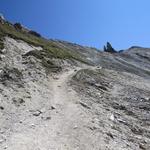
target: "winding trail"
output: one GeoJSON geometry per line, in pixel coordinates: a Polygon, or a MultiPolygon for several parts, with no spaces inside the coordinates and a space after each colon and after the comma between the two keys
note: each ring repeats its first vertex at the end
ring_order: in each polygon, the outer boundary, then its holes
{"type": "MultiPolygon", "coordinates": [[[[47,84],[48,86],[48,90],[50,93],[46,102],[41,98],[38,100],[37,105],[33,104],[33,107],[37,106],[41,108],[41,104],[43,109],[40,109],[40,115],[37,110],[35,115],[32,115],[30,111],[26,111],[25,114],[24,119],[22,123],[16,124],[15,132],[12,133],[8,141],[5,142],[3,147],[7,147],[7,150],[99,150],[99,145],[103,143],[99,143],[100,138],[98,133],[93,131],[98,123],[94,115],[90,111],[90,109],[84,108],[81,104],[83,96],[78,94],[73,89],[69,84],[69,82],[76,73],[76,72],[84,68],[77,68],[75,69],[70,69],[55,75],[54,77],[50,76],[50,80],[47,84]]],[[[94,67],[89,67],[89,69],[94,69],[94,67]]]]}
{"type": "Polygon", "coordinates": [[[90,131],[84,127],[87,125],[90,120],[88,119],[90,118],[87,114],[77,102],[80,100],[75,91],[70,88],[67,84],[71,77],[77,72],[73,70],[68,70],[70,71],[64,72],[55,79],[54,79],[52,83],[53,91],[54,95],[53,96],[53,104],[56,108],[57,112],[52,115],[51,125],[53,130],[54,131],[50,133],[53,135],[51,140],[53,141],[51,149],[60,150],[84,150],[88,150],[91,146],[90,147],[91,140],[89,136],[91,134],[87,133],[90,131]]]}
{"type": "MultiPolygon", "coordinates": [[[[50,90],[50,94],[46,103],[42,101],[43,99],[39,99],[37,106],[39,107],[43,104],[40,114],[31,115],[29,111],[24,112],[26,113],[29,112],[24,118],[23,123],[16,124],[15,132],[12,133],[9,139],[4,143],[3,147],[5,147],[9,150],[93,150],[100,150],[96,143],[100,143],[97,137],[89,127],[94,116],[90,113],[88,109],[83,107],[79,102],[81,102],[82,94],[81,96],[76,93],[69,84],[69,82],[76,73],[76,72],[82,68],[76,68],[76,70],[72,69],[67,70],[56,75],[54,77],[50,76],[50,79],[48,83],[48,90],[50,90]]],[[[35,103],[33,106],[36,107],[35,103]]]]}

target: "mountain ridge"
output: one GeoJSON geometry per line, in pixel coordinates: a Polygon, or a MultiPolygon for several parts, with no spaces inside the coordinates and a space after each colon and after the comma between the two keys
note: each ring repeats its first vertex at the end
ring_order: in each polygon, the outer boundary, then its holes
{"type": "Polygon", "coordinates": [[[3,19],[0,23],[0,150],[47,150],[51,149],[58,150],[109,150],[150,150],[150,117],[149,113],[150,109],[150,48],[135,47],[135,46],[121,52],[114,53],[99,51],[97,49],[59,40],[48,40],[40,36],[35,32],[22,31],[22,27],[18,23],[16,27],[3,19]]]}

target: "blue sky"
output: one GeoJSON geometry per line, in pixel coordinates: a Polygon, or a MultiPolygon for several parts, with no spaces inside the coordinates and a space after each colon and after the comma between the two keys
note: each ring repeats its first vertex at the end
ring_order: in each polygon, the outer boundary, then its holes
{"type": "Polygon", "coordinates": [[[147,47],[150,47],[150,0],[1,0],[0,8],[0,12],[4,14],[5,18],[13,22],[19,22],[28,27],[40,33],[47,38],[60,39],[84,45],[93,47],[102,48],[107,41],[111,42],[115,49],[125,49],[131,46],[135,45],[147,47]]]}

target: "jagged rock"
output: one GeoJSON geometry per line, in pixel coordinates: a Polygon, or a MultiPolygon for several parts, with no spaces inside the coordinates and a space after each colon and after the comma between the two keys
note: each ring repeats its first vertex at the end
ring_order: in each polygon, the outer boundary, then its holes
{"type": "Polygon", "coordinates": [[[117,52],[111,45],[108,41],[106,46],[104,46],[104,52],[115,53],[117,52]]]}
{"type": "Polygon", "coordinates": [[[39,110],[35,111],[34,110],[32,114],[34,115],[32,116],[40,116],[41,113],[43,113],[39,110]]]}
{"type": "Polygon", "coordinates": [[[6,56],[1,54],[0,56],[0,60],[3,60],[6,56]]]}
{"type": "Polygon", "coordinates": [[[105,91],[108,91],[108,89],[104,86],[100,84],[95,84],[96,87],[105,91]]]}
{"type": "Polygon", "coordinates": [[[0,49],[0,53],[5,54],[7,52],[5,48],[1,50],[0,49]]]}
{"type": "Polygon", "coordinates": [[[114,139],[114,137],[112,133],[109,132],[105,134],[107,134],[107,135],[113,139],[114,139]]]}
{"type": "Polygon", "coordinates": [[[88,105],[82,102],[79,102],[79,104],[82,104],[80,105],[88,109],[91,109],[88,105]]]}
{"type": "Polygon", "coordinates": [[[50,109],[52,110],[57,109],[53,106],[52,105],[50,109]]]}
{"type": "Polygon", "coordinates": [[[0,76],[4,73],[2,69],[0,69],[0,76]]]}
{"type": "Polygon", "coordinates": [[[111,121],[115,121],[116,117],[115,118],[114,114],[111,114],[110,119],[111,121]]]}
{"type": "Polygon", "coordinates": [[[0,110],[4,110],[4,107],[2,106],[0,106],[0,110]]]}
{"type": "Polygon", "coordinates": [[[22,75],[21,71],[16,68],[5,68],[1,71],[0,76],[0,81],[6,82],[4,81],[8,82],[7,81],[17,82],[21,80],[22,76],[22,75]]]}

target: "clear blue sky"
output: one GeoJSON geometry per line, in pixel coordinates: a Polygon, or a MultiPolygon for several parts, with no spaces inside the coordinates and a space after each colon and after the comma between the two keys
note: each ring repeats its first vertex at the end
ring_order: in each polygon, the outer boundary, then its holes
{"type": "Polygon", "coordinates": [[[115,49],[124,49],[129,47],[133,45],[137,45],[146,47],[150,47],[150,0],[1,0],[0,5],[0,12],[4,14],[5,18],[13,22],[19,22],[23,24],[29,28],[33,29],[48,38],[60,39],[84,45],[102,48],[107,41],[111,42],[115,49]]]}

